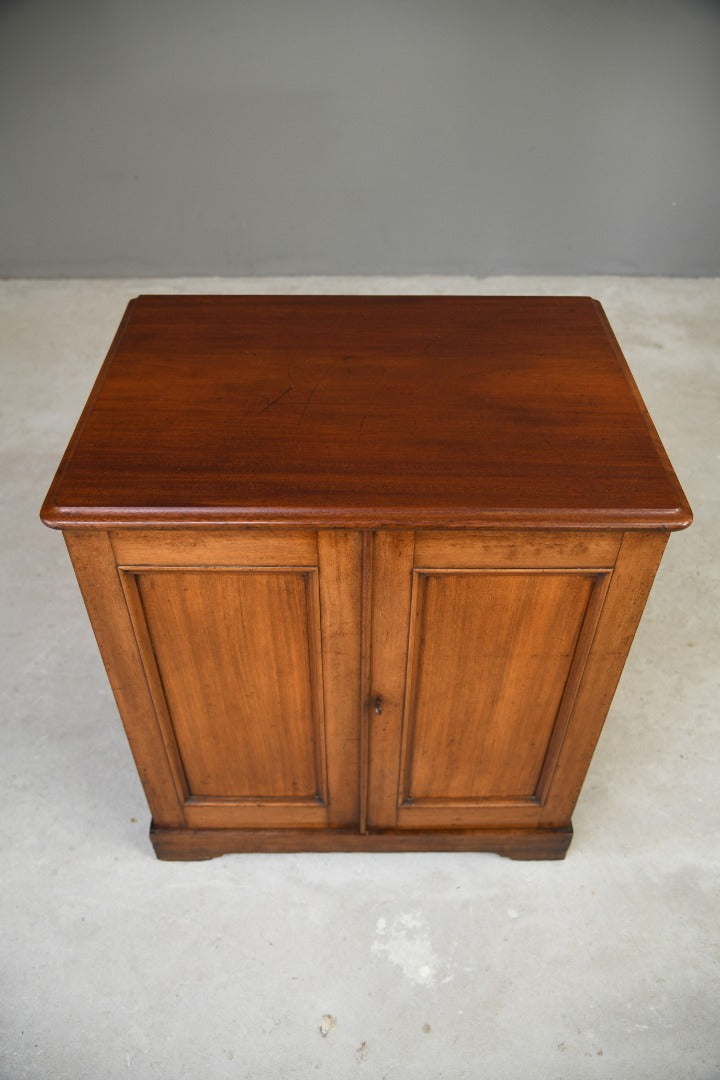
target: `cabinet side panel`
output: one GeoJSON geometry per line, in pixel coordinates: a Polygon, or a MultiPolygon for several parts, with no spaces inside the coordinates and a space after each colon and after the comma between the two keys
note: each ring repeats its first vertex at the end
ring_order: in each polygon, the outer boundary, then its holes
{"type": "Polygon", "coordinates": [[[359,725],[360,682],[361,534],[355,531],[339,530],[319,530],[317,540],[319,569],[321,644],[324,693],[328,788],[329,795],[328,824],[334,827],[347,827],[359,821],[360,734],[359,725]]]}
{"type": "Polygon", "coordinates": [[[182,794],[176,789],[165,746],[144,672],[135,636],[116,567],[115,558],[107,533],[93,530],[65,530],[64,537],[83,597],[154,821],[164,827],[177,827],[186,824],[182,806],[182,794]]]}
{"type": "Polygon", "coordinates": [[[541,816],[540,825],[547,827],[559,826],[569,822],[620,677],[668,538],[666,531],[641,532],[627,531],[625,533],[592,644],[570,722],[541,816]]]}

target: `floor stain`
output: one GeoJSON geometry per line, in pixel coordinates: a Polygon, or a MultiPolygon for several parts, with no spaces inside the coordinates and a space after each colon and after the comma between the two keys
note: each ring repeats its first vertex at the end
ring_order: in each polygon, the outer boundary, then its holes
{"type": "Polygon", "coordinates": [[[376,939],[372,945],[372,952],[379,956],[385,956],[392,963],[399,967],[407,979],[415,984],[430,987],[435,986],[438,980],[444,985],[454,977],[450,974],[451,962],[443,963],[433,948],[430,937],[424,930],[422,919],[417,912],[405,912],[396,916],[389,927],[386,918],[378,918],[376,926],[376,939]],[[446,973],[440,980],[441,969],[446,973]]]}
{"type": "Polygon", "coordinates": [[[330,1032],[336,1027],[337,1023],[336,1017],[330,1014],[323,1014],[319,1028],[319,1031],[322,1037],[326,1038],[330,1032]]]}

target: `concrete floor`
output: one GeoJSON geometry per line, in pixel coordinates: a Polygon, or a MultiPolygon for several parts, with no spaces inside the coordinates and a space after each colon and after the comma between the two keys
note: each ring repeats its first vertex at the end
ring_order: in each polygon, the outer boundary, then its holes
{"type": "Polygon", "coordinates": [[[208,1080],[227,1078],[518,1078],[720,1078],[718,663],[718,355],[720,344],[720,281],[644,279],[439,279],[379,280],[5,282],[0,285],[0,339],[3,343],[2,682],[2,940],[0,959],[0,1078],[208,1080]],[[200,864],[158,863],[146,838],[149,816],[61,539],[40,525],[36,512],[127,300],[140,291],[314,291],[591,293],[603,302],[697,516],[693,528],[672,538],[574,818],[575,837],[565,863],[525,864],[479,854],[231,856],[200,864]]]}

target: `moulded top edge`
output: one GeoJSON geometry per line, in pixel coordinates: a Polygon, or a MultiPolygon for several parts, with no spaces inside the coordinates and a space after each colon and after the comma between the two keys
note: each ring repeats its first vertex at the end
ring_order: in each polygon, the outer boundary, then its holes
{"type": "Polygon", "coordinates": [[[577,529],[658,529],[677,531],[687,528],[694,520],[688,505],[666,510],[603,511],[595,510],[580,514],[575,510],[484,510],[458,507],[455,511],[407,508],[380,511],[370,508],[335,508],[324,510],[316,508],[253,508],[174,508],[58,507],[47,501],[39,515],[44,524],[54,529],[181,528],[264,526],[274,525],[325,528],[356,528],[367,529],[400,528],[577,529]]]}

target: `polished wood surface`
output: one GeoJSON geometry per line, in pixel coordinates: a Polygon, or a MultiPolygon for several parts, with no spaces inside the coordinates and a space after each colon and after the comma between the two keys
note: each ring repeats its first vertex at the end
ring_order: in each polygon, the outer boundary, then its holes
{"type": "Polygon", "coordinates": [[[691,520],[689,508],[598,303],[585,297],[360,297],[144,296],[131,303],[42,511],[49,526],[197,525],[264,522],[367,527],[431,525],[501,527],[685,527],[691,520]]]}

